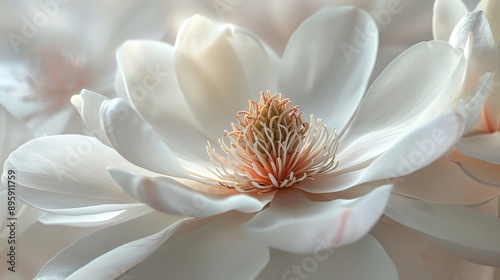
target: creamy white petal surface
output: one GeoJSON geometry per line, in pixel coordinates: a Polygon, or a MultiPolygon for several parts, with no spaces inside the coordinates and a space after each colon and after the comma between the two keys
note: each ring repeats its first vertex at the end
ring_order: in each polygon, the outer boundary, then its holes
{"type": "Polygon", "coordinates": [[[491,266],[500,266],[500,244],[498,241],[498,234],[500,231],[500,221],[498,217],[485,214],[463,206],[447,205],[443,205],[415,200],[395,195],[393,195],[389,201],[386,215],[423,235],[433,244],[465,259],[473,262],[491,266]]]}
{"type": "Polygon", "coordinates": [[[392,261],[386,253],[384,249],[372,236],[368,235],[358,242],[351,245],[340,248],[330,249],[323,247],[324,243],[318,242],[318,250],[309,255],[292,254],[277,250],[272,249],[269,263],[257,279],[263,280],[272,279],[285,279],[289,280],[304,279],[336,279],[340,280],[345,279],[398,279],[398,272],[392,261]]]}
{"type": "Polygon", "coordinates": [[[349,7],[324,9],[302,23],[289,40],[283,55],[279,80],[279,91],[284,93],[297,104],[300,104],[306,115],[313,114],[323,119],[327,127],[334,127],[341,133],[354,114],[365,92],[375,61],[378,45],[378,31],[375,23],[366,12],[349,7]],[[332,28],[332,26],[342,26],[342,28],[332,28]]]}

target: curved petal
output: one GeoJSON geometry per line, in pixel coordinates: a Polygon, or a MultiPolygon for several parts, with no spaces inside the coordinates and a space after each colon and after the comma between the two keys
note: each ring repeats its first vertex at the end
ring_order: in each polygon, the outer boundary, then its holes
{"type": "Polygon", "coordinates": [[[465,50],[470,36],[472,46],[471,53],[469,60],[470,61],[469,80],[474,81],[486,72],[495,72],[499,67],[499,56],[497,51],[495,42],[487,17],[483,11],[476,11],[467,14],[460,20],[450,36],[449,42],[452,46],[465,50]]]}
{"type": "Polygon", "coordinates": [[[496,132],[491,134],[484,134],[474,135],[463,138],[458,142],[456,146],[459,152],[466,156],[472,157],[495,164],[500,164],[500,132],[496,132]]]}
{"type": "MultiPolygon", "coordinates": [[[[484,115],[486,123],[490,131],[500,131],[500,75],[500,71],[493,74],[489,91],[489,95],[484,106],[484,115]]],[[[500,43],[498,47],[500,52],[500,43]]]]}
{"type": "Polygon", "coordinates": [[[450,154],[450,159],[459,165],[460,168],[468,175],[475,180],[481,183],[496,186],[500,186],[500,165],[491,163],[475,158],[466,156],[457,151],[455,151],[450,154]]]}
{"type": "Polygon", "coordinates": [[[430,270],[424,262],[422,256],[425,252],[428,246],[427,242],[420,237],[404,227],[400,224],[392,221],[392,224],[385,221],[388,218],[384,217],[374,227],[370,233],[381,245],[393,261],[398,271],[400,279],[411,280],[423,280],[442,279],[440,278],[433,278],[430,270]]]}
{"type": "Polygon", "coordinates": [[[120,155],[94,138],[76,135],[64,135],[38,138],[23,145],[11,154],[5,163],[1,182],[8,186],[9,170],[14,170],[17,196],[31,205],[49,212],[66,215],[93,214],[136,207],[137,203],[126,194],[112,179],[107,172],[106,167],[111,166],[125,168],[130,168],[130,164],[125,161],[120,155]]]}
{"type": "Polygon", "coordinates": [[[431,120],[416,128],[402,136],[384,153],[375,159],[366,169],[357,181],[358,184],[373,181],[401,177],[420,169],[430,164],[443,155],[448,152],[464,133],[465,120],[461,114],[450,109],[443,113],[438,115],[431,120]]]}
{"type": "MultiPolygon", "coordinates": [[[[161,230],[177,222],[180,218],[167,215],[158,212],[154,212],[149,214],[118,224],[102,229],[80,239],[62,250],[53,258],[43,266],[35,279],[68,279],[73,273],[102,255],[124,244],[149,235],[161,230]]],[[[109,277],[104,277],[98,278],[96,274],[89,278],[95,279],[113,279],[119,276],[125,271],[118,271],[118,266],[112,268],[107,266],[108,273],[115,273],[109,277]]],[[[141,254],[140,250],[136,249],[136,254],[141,254]]],[[[89,279],[74,277],[77,279],[89,279]]]]}
{"type": "Polygon", "coordinates": [[[386,253],[383,247],[372,236],[368,235],[356,243],[340,248],[335,249],[323,248],[321,242],[317,251],[310,255],[299,255],[285,252],[274,249],[271,250],[271,259],[268,265],[264,269],[257,279],[261,280],[276,279],[292,280],[303,279],[315,280],[326,279],[335,279],[339,280],[346,279],[398,279],[398,272],[392,261],[386,253]]]}
{"type": "Polygon", "coordinates": [[[259,211],[269,202],[272,197],[267,196],[261,199],[258,199],[245,194],[221,195],[215,195],[205,194],[192,189],[185,185],[168,177],[149,177],[131,174],[127,172],[118,170],[109,170],[110,174],[123,189],[132,196],[158,210],[166,213],[184,216],[197,217],[207,217],[234,210],[246,213],[250,213],[259,211]]]}
{"type": "Polygon", "coordinates": [[[392,186],[386,185],[378,188],[364,196],[349,200],[339,199],[326,202],[312,202],[301,191],[294,189],[279,191],[272,201],[270,207],[264,210],[242,226],[242,230],[257,240],[264,242],[271,247],[288,252],[300,254],[314,252],[318,247],[318,242],[322,242],[327,248],[344,246],[355,242],[364,237],[379,218],[385,208],[385,204],[390,194],[392,186]],[[293,232],[294,239],[282,238],[293,232]]]}
{"type": "Polygon", "coordinates": [[[430,242],[443,249],[472,262],[485,265],[494,266],[500,266],[500,244],[498,241],[498,234],[500,231],[500,222],[498,217],[487,215],[463,206],[445,205],[414,200],[396,195],[392,195],[387,207],[385,214],[396,221],[410,228],[414,231],[422,235],[430,242]]]}
{"type": "Polygon", "coordinates": [[[498,2],[499,1],[491,0],[481,0],[476,7],[475,10],[483,10],[485,13],[490,23],[491,28],[496,42],[500,39],[500,22],[498,18],[498,14],[500,11],[500,6],[498,2]]]}
{"type": "Polygon", "coordinates": [[[230,123],[238,111],[247,107],[248,101],[250,96],[258,97],[258,93],[249,93],[243,67],[229,38],[234,36],[232,26],[220,26],[206,18],[196,15],[183,24],[176,40],[174,54],[174,65],[178,80],[187,102],[201,125],[213,133],[222,134],[224,130],[230,128],[230,123]]]}
{"type": "Polygon", "coordinates": [[[328,127],[335,127],[341,133],[354,114],[364,94],[375,63],[378,45],[378,30],[376,24],[367,12],[351,7],[330,7],[321,10],[302,23],[290,39],[284,52],[281,66],[279,82],[279,90],[296,104],[300,106],[306,115],[315,114],[324,120],[328,127]],[[342,26],[342,28],[331,28],[335,27],[342,26]]]}
{"type": "Polygon", "coordinates": [[[394,186],[393,193],[426,201],[449,204],[470,205],[480,203],[488,200],[500,195],[500,188],[491,187],[477,182],[464,174],[460,167],[445,156],[439,159],[430,165],[407,176],[397,179],[394,186]]]}
{"type": "Polygon", "coordinates": [[[26,125],[14,117],[4,106],[0,104],[0,144],[1,142],[0,151],[0,163],[6,162],[5,161],[11,152],[12,152],[21,145],[30,140],[34,137],[33,133],[30,131],[26,125]]]}
{"type": "Polygon", "coordinates": [[[398,139],[397,135],[406,131],[411,127],[428,120],[438,112],[442,112],[451,102],[456,95],[462,84],[462,79],[465,69],[465,61],[461,51],[453,49],[448,43],[440,41],[433,41],[425,43],[420,43],[410,48],[392,62],[373,83],[362,102],[358,111],[346,132],[340,139],[338,156],[340,161],[342,153],[350,154],[355,153],[360,154],[348,162],[353,163],[359,163],[379,155],[398,139]]]}
{"type": "Polygon", "coordinates": [[[208,138],[201,133],[200,127],[189,108],[180,88],[173,65],[173,55],[174,51],[172,46],[161,42],[147,41],[128,41],[117,50],[118,72],[121,77],[118,77],[116,84],[123,81],[128,103],[143,117],[177,154],[194,153],[195,159],[206,157],[206,142],[208,138]]]}
{"type": "Polygon", "coordinates": [[[467,7],[462,0],[436,0],[434,3],[432,24],[433,30],[433,38],[439,40],[448,41],[453,30],[462,17],[469,11],[467,7]]]}
{"type": "Polygon", "coordinates": [[[116,98],[102,102],[100,112],[102,121],[101,126],[107,128],[105,131],[107,137],[115,150],[132,163],[152,171],[178,177],[189,177],[185,170],[180,166],[178,161],[167,144],[154,132],[152,127],[147,123],[127,104],[123,100],[116,98]]]}
{"type": "Polygon", "coordinates": [[[254,279],[262,269],[269,262],[269,248],[259,241],[253,240],[239,231],[239,225],[249,216],[233,212],[224,215],[219,219],[195,231],[181,235],[172,240],[168,241],[151,256],[129,272],[130,275],[136,275],[143,279],[164,279],[165,274],[172,279],[208,279],[213,280],[254,279]]]}

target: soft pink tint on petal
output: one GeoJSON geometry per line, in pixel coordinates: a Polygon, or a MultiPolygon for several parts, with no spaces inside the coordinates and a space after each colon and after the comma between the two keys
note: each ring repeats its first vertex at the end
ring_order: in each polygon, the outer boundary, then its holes
{"type": "MultiPolygon", "coordinates": [[[[185,230],[189,225],[180,228],[172,238],[163,243],[155,252],[151,252],[150,245],[142,250],[152,253],[139,264],[127,273],[131,276],[135,276],[139,279],[196,279],[219,280],[254,279],[269,261],[269,248],[262,243],[251,239],[239,231],[239,225],[248,219],[248,215],[233,212],[224,215],[218,219],[196,230],[185,230]]],[[[97,262],[112,264],[131,257],[135,258],[142,253],[134,248],[129,249],[133,249],[131,256],[125,256],[112,252],[91,265],[99,266],[106,271],[106,267],[97,262]]],[[[204,223],[204,219],[194,221],[190,224],[197,224],[204,223]]],[[[136,244],[145,245],[146,239],[138,240],[136,244]]],[[[132,244],[128,244],[119,250],[127,249],[132,244]]]]}
{"type": "Polygon", "coordinates": [[[465,137],[458,142],[456,146],[459,152],[465,156],[472,157],[495,164],[500,164],[500,132],[495,132],[490,134],[482,134],[465,137]]]}
{"type": "Polygon", "coordinates": [[[234,210],[247,213],[256,212],[260,210],[272,199],[272,194],[255,197],[245,194],[231,194],[227,195],[202,193],[192,189],[189,186],[167,177],[149,177],[132,174],[125,171],[115,170],[109,170],[110,174],[123,189],[132,196],[158,210],[166,213],[184,216],[195,217],[207,217],[234,210]]]}
{"type": "Polygon", "coordinates": [[[104,145],[94,138],[78,135],[64,135],[37,138],[20,147],[10,155],[5,164],[2,182],[7,186],[8,176],[8,170],[16,171],[16,195],[31,205],[50,212],[69,215],[80,214],[93,214],[135,207],[136,202],[132,199],[114,182],[105,169],[108,166],[118,167],[127,169],[131,168],[131,164],[126,161],[115,151],[104,145]]]}
{"type": "Polygon", "coordinates": [[[280,190],[272,200],[271,205],[242,226],[242,230],[255,239],[265,243],[271,247],[288,252],[301,254],[314,252],[317,248],[319,238],[325,242],[327,247],[339,247],[353,243],[363,238],[379,218],[385,208],[385,204],[389,196],[392,186],[386,185],[376,189],[364,196],[350,200],[339,199],[323,202],[314,202],[308,199],[300,190],[292,189],[280,190]],[[295,235],[293,239],[286,238],[291,232],[295,235]]]}
{"type": "MultiPolygon", "coordinates": [[[[83,267],[97,258],[122,245],[155,233],[177,222],[181,218],[167,215],[156,211],[155,212],[121,223],[102,229],[87,236],[77,241],[64,249],[60,248],[60,252],[48,262],[44,266],[37,275],[38,279],[68,279],[76,271],[83,267]]],[[[97,278],[98,279],[113,279],[113,277],[117,277],[126,271],[120,271],[118,267],[114,268],[107,266],[108,273],[115,273],[109,277],[97,278]]],[[[137,255],[142,252],[136,248],[137,255]]],[[[87,278],[81,278],[74,277],[77,279],[89,279],[87,278]]],[[[89,278],[96,278],[97,274],[89,278]]]]}
{"type": "Polygon", "coordinates": [[[433,30],[433,35],[434,39],[439,40],[448,41],[453,30],[462,17],[468,12],[468,7],[464,4],[462,0],[436,0],[434,3],[432,24],[433,30]]]}
{"type": "Polygon", "coordinates": [[[349,160],[349,164],[357,164],[372,158],[382,153],[399,138],[395,137],[407,131],[409,127],[412,127],[429,119],[437,112],[441,112],[443,107],[451,103],[461,85],[465,69],[465,62],[461,51],[453,49],[448,43],[437,41],[417,44],[406,51],[393,61],[373,83],[362,102],[358,111],[345,134],[341,137],[339,145],[339,160],[343,157],[342,154],[353,155],[358,155],[349,160]]]}
{"type": "Polygon", "coordinates": [[[295,104],[299,105],[306,115],[313,114],[322,119],[327,126],[331,128],[336,127],[340,134],[354,114],[366,90],[368,81],[375,63],[378,46],[378,30],[376,24],[367,12],[352,7],[323,8],[303,22],[292,36],[289,41],[283,55],[279,80],[279,91],[290,98],[295,104]],[[342,26],[342,28],[332,28],[332,26],[342,26]]]}
{"type": "Polygon", "coordinates": [[[382,279],[387,280],[394,279],[398,279],[398,272],[391,259],[386,253],[384,248],[372,236],[368,235],[356,243],[340,248],[331,249],[325,246],[324,242],[317,242],[317,249],[311,255],[289,253],[275,249],[271,249],[271,258],[269,263],[264,269],[257,279],[261,280],[276,279],[287,279],[291,280],[302,279],[316,280],[329,279],[382,279]]]}
{"type": "MultiPolygon", "coordinates": [[[[489,90],[489,95],[484,108],[484,120],[488,127],[489,132],[500,131],[500,72],[496,72],[498,73],[493,74],[489,90]]],[[[500,43],[498,47],[500,52],[500,43]]]]}
{"type": "Polygon", "coordinates": [[[500,164],[495,164],[475,158],[466,156],[455,150],[450,155],[450,159],[456,163],[467,175],[481,183],[496,186],[500,186],[500,164]]]}
{"type": "Polygon", "coordinates": [[[498,217],[485,214],[464,206],[448,205],[419,201],[397,195],[392,195],[385,212],[387,216],[404,225],[423,236],[427,240],[436,246],[469,261],[484,265],[495,266],[500,266],[500,244],[498,241],[498,235],[500,232],[500,220],[498,217]]]}
{"type": "Polygon", "coordinates": [[[407,176],[395,179],[395,183],[393,191],[394,193],[426,201],[439,203],[467,205],[483,202],[500,195],[500,189],[482,184],[472,179],[468,176],[453,162],[446,156],[444,156],[428,166],[407,176]]]}

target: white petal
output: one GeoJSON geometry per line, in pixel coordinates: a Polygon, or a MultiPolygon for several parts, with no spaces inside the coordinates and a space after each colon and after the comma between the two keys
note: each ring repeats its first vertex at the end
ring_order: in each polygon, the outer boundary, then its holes
{"type": "Polygon", "coordinates": [[[500,223],[497,217],[487,215],[463,206],[447,205],[425,202],[402,197],[397,195],[392,195],[386,211],[386,215],[412,229],[425,237],[430,242],[443,249],[472,262],[485,265],[494,266],[500,266],[500,244],[498,241],[498,234],[500,231],[500,223]]]}
{"type": "Polygon", "coordinates": [[[363,173],[357,182],[358,184],[378,180],[394,178],[407,175],[428,165],[449,151],[464,133],[464,118],[461,114],[452,110],[448,110],[438,115],[431,120],[417,127],[403,136],[392,146],[384,153],[375,159],[363,173]]]}
{"type": "Polygon", "coordinates": [[[469,136],[462,139],[458,142],[456,146],[459,152],[466,156],[472,157],[495,164],[500,164],[500,132],[497,132],[489,134],[482,134],[469,136]]]}
{"type": "Polygon", "coordinates": [[[288,253],[274,249],[271,250],[271,258],[270,262],[257,279],[261,280],[276,279],[292,280],[305,279],[313,280],[328,279],[382,279],[386,280],[393,279],[398,279],[398,272],[396,268],[382,246],[372,237],[368,235],[354,244],[332,250],[327,248],[322,248],[310,255],[300,255],[288,253]]]}
{"type": "Polygon", "coordinates": [[[497,70],[499,66],[499,59],[494,38],[491,32],[490,25],[486,16],[483,11],[477,11],[466,14],[459,22],[451,34],[449,41],[452,46],[465,50],[470,36],[472,40],[472,51],[470,59],[470,69],[469,71],[472,81],[480,77],[486,72],[493,72],[497,70]]]}
{"type": "Polygon", "coordinates": [[[171,148],[181,153],[195,153],[195,158],[207,157],[205,148],[207,139],[200,131],[199,125],[192,114],[181,91],[173,65],[173,55],[174,51],[172,46],[161,42],[145,41],[128,41],[117,50],[118,71],[119,75],[116,85],[122,80],[126,91],[127,101],[153,128],[159,135],[163,137],[171,148]]]}
{"type": "Polygon", "coordinates": [[[130,220],[140,216],[146,215],[154,210],[149,207],[144,205],[129,209],[125,210],[121,210],[88,215],[58,215],[49,213],[45,213],[42,217],[38,218],[40,222],[47,225],[62,225],[76,227],[84,227],[109,226],[130,220]]]}
{"type": "Polygon", "coordinates": [[[430,271],[422,259],[422,254],[425,253],[425,249],[429,246],[427,242],[420,237],[404,227],[400,224],[394,222],[391,224],[384,222],[388,218],[384,217],[378,222],[370,233],[374,237],[375,237],[393,261],[398,271],[400,279],[411,280],[425,280],[440,279],[438,278],[432,278],[430,271]]]}
{"type": "Polygon", "coordinates": [[[322,242],[327,248],[344,246],[355,242],[364,237],[379,218],[385,208],[385,204],[389,196],[392,186],[386,185],[376,189],[365,196],[350,200],[338,199],[326,202],[312,202],[301,191],[294,189],[279,191],[272,201],[270,207],[257,214],[254,218],[242,226],[242,230],[255,239],[264,242],[273,248],[293,253],[311,253],[318,249],[318,242],[322,242]],[[282,238],[288,235],[293,232],[294,239],[282,238]]]}
{"type": "Polygon", "coordinates": [[[487,17],[489,22],[496,42],[500,39],[500,22],[498,18],[498,14],[500,11],[500,6],[498,1],[492,0],[481,0],[478,4],[476,8],[476,10],[483,10],[485,13],[487,17]]]}
{"type": "MultiPolygon", "coordinates": [[[[488,126],[491,131],[500,131],[500,73],[498,72],[493,74],[489,91],[489,95],[484,108],[484,115],[486,122],[488,126]]],[[[500,52],[500,43],[499,45],[499,54],[500,52]]]]}
{"type": "Polygon", "coordinates": [[[343,161],[351,164],[360,163],[376,156],[383,152],[398,139],[397,135],[406,132],[410,128],[431,118],[436,112],[440,112],[450,104],[462,84],[462,79],[465,69],[465,63],[463,55],[459,50],[455,50],[447,43],[439,41],[433,41],[413,46],[393,61],[375,81],[371,86],[361,104],[358,112],[350,124],[346,134],[341,137],[339,148],[339,161],[342,157],[342,153],[359,155],[343,161]]]}
{"type": "Polygon", "coordinates": [[[245,279],[254,279],[269,261],[269,248],[259,241],[254,241],[238,230],[242,221],[247,219],[248,215],[242,215],[238,213],[230,213],[200,229],[168,241],[151,256],[135,268],[130,271],[129,275],[136,275],[140,278],[149,279],[164,279],[166,274],[171,279],[199,279],[222,280],[245,279]]]}
{"type": "Polygon", "coordinates": [[[248,93],[244,70],[229,39],[233,34],[231,26],[220,26],[206,18],[196,15],[183,24],[176,40],[174,56],[174,64],[180,86],[191,109],[201,124],[209,130],[222,134],[225,129],[230,129],[230,124],[237,112],[248,107],[249,94],[257,99],[259,93],[248,93]]]}
{"type": "Polygon", "coordinates": [[[375,62],[378,45],[378,30],[376,24],[366,12],[352,7],[334,7],[321,10],[302,23],[292,36],[284,52],[280,73],[279,90],[288,97],[308,115],[313,114],[322,119],[330,127],[336,127],[340,133],[352,117],[364,95],[375,62]],[[342,28],[331,28],[335,26],[342,26],[342,28]]]}
{"type": "Polygon", "coordinates": [[[107,172],[106,167],[111,166],[125,168],[131,166],[120,155],[94,138],[76,135],[65,135],[38,138],[27,143],[20,147],[10,155],[4,166],[4,173],[1,180],[6,186],[8,183],[8,170],[14,170],[17,196],[31,205],[50,212],[69,215],[82,214],[91,214],[130,208],[137,203],[127,195],[112,179],[107,172]]]}
{"type": "MultiPolygon", "coordinates": [[[[408,132],[399,137],[393,137],[395,143],[391,146],[381,155],[366,164],[352,167],[357,158],[363,156],[359,151],[347,149],[343,154],[339,154],[339,169],[331,173],[326,174],[316,175],[313,182],[305,182],[298,187],[308,192],[319,193],[335,192],[345,190],[354,186],[372,181],[383,180],[388,180],[409,174],[426,166],[446,153],[458,140],[463,134],[465,122],[463,116],[464,112],[458,113],[450,109],[445,112],[436,116],[432,119],[417,126],[408,132]]],[[[370,141],[369,135],[362,141],[370,141]]],[[[360,150],[359,142],[355,144],[360,150]]],[[[375,145],[385,145],[382,143],[376,143],[375,145]]],[[[389,132],[385,132],[390,136],[392,136],[389,132]]]]}
{"type": "Polygon", "coordinates": [[[32,132],[31,132],[26,125],[14,117],[4,106],[0,104],[0,164],[2,164],[7,158],[11,152],[12,152],[21,145],[30,140],[34,137],[32,132]]]}
{"type": "Polygon", "coordinates": [[[130,106],[120,99],[113,99],[102,102],[100,112],[102,115],[102,126],[107,128],[105,131],[107,137],[115,150],[132,163],[157,173],[161,173],[179,177],[189,177],[174,156],[169,146],[154,132],[152,127],[141,118],[130,106]]]}
{"type": "Polygon", "coordinates": [[[450,155],[450,159],[459,165],[460,168],[469,176],[475,180],[481,183],[496,186],[500,186],[500,165],[491,163],[475,158],[466,156],[457,151],[455,151],[450,155]]]}
{"type": "MultiPolygon", "coordinates": [[[[80,239],[62,250],[53,258],[41,269],[35,279],[43,280],[48,279],[68,279],[73,273],[100,256],[124,244],[149,235],[166,228],[179,220],[179,218],[166,215],[158,212],[154,212],[138,218],[105,228],[80,239]]],[[[114,273],[113,277],[98,277],[97,273],[90,278],[97,279],[113,279],[125,271],[118,271],[118,266],[113,267],[107,266],[107,273],[114,273]]],[[[135,254],[141,254],[141,250],[136,249],[135,254]]],[[[82,278],[75,277],[75,279],[89,279],[87,278],[82,278]]],[[[121,257],[129,257],[132,259],[131,255],[121,257]]]]}
{"type": "Polygon", "coordinates": [[[460,168],[446,156],[439,159],[430,165],[407,176],[396,179],[395,185],[392,193],[394,193],[431,202],[450,204],[470,205],[480,203],[500,195],[500,188],[491,187],[477,182],[465,174],[460,168]]]}
{"type": "Polygon", "coordinates": [[[437,0],[434,2],[433,21],[433,38],[439,40],[448,41],[453,30],[462,17],[468,12],[468,9],[462,0],[437,0]]]}
{"type": "Polygon", "coordinates": [[[197,217],[207,217],[234,210],[247,213],[257,212],[263,208],[269,201],[272,197],[266,196],[260,200],[245,194],[221,195],[209,194],[205,194],[192,189],[185,185],[168,177],[150,177],[134,175],[124,171],[116,170],[109,170],[110,174],[121,187],[128,193],[139,200],[162,212],[184,216],[197,217]]]}

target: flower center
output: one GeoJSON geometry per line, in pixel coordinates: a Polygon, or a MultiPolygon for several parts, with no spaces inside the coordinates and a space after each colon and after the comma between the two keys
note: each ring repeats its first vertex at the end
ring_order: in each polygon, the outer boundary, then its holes
{"type": "Polygon", "coordinates": [[[249,111],[241,111],[237,113],[237,124],[232,124],[232,132],[226,132],[219,141],[221,149],[225,155],[220,154],[208,144],[207,151],[215,168],[212,172],[217,176],[217,183],[222,186],[235,189],[241,192],[248,192],[252,191],[263,192],[289,187],[306,179],[312,179],[313,175],[333,171],[339,163],[335,159],[335,155],[338,145],[335,128],[331,134],[320,119],[315,120],[313,115],[310,116],[310,122],[304,122],[301,118],[303,112],[299,112],[299,106],[291,106],[292,102],[288,99],[283,99],[281,94],[271,94],[268,90],[267,94],[261,91],[260,102],[249,101],[249,111]]]}

